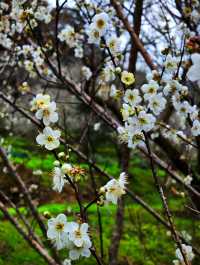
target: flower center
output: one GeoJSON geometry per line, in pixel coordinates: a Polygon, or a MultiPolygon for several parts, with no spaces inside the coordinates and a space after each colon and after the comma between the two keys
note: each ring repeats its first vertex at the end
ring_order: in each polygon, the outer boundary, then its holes
{"type": "Polygon", "coordinates": [[[125,79],[128,83],[130,80],[130,78],[128,76],[126,77],[125,78],[125,79]]]}
{"type": "Polygon", "coordinates": [[[153,103],[153,107],[157,107],[158,106],[158,102],[154,101],[153,103]]]}
{"type": "Polygon", "coordinates": [[[44,117],[45,116],[49,116],[50,114],[49,110],[47,109],[46,108],[43,112],[44,117]]]}
{"type": "Polygon", "coordinates": [[[153,87],[150,87],[149,89],[149,93],[153,94],[155,90],[153,87]]]}
{"type": "Polygon", "coordinates": [[[115,44],[113,40],[112,43],[111,41],[109,45],[112,50],[115,46],[115,44]]]}
{"type": "Polygon", "coordinates": [[[146,124],[147,122],[145,118],[139,118],[140,125],[141,124],[146,124]]]}
{"type": "Polygon", "coordinates": [[[81,233],[80,230],[76,230],[75,232],[75,236],[79,238],[81,237],[81,233]]]}
{"type": "Polygon", "coordinates": [[[102,28],[104,27],[105,23],[103,19],[99,19],[97,22],[97,27],[101,29],[102,28]]]}
{"type": "Polygon", "coordinates": [[[63,231],[64,227],[64,224],[62,223],[57,223],[56,226],[56,230],[59,231],[63,231]]]}
{"type": "Polygon", "coordinates": [[[54,138],[53,137],[49,135],[47,138],[48,143],[49,142],[53,142],[54,138]]]}
{"type": "Polygon", "coordinates": [[[40,108],[44,106],[44,101],[40,100],[37,101],[37,106],[40,108]]]}
{"type": "Polygon", "coordinates": [[[135,99],[136,98],[132,95],[129,95],[129,100],[131,101],[135,99]]]}

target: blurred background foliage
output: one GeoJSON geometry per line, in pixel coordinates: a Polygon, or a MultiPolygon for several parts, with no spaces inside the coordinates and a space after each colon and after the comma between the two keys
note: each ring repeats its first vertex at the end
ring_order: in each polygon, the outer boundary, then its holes
{"type": "MultiPolygon", "coordinates": [[[[74,218],[74,214],[79,211],[72,195],[66,184],[65,192],[58,194],[51,189],[52,183],[52,178],[51,174],[54,157],[47,152],[43,151],[38,147],[32,144],[24,138],[12,137],[5,138],[4,145],[11,146],[10,151],[10,158],[17,167],[19,172],[31,191],[34,202],[37,206],[39,211],[42,215],[48,211],[52,217],[62,212],[66,213],[69,218],[74,218]],[[36,189],[32,189],[33,184],[36,185],[36,189]]],[[[120,264],[143,265],[170,265],[174,252],[175,246],[168,231],[140,206],[129,198],[125,196],[125,216],[124,233],[120,245],[120,264]]],[[[16,231],[9,222],[4,219],[3,214],[0,214],[0,265],[28,265],[45,264],[35,251],[31,249],[16,231]]],[[[157,172],[162,181],[169,199],[169,205],[173,213],[178,230],[182,232],[184,236],[191,235],[193,244],[197,246],[200,242],[200,221],[194,216],[187,212],[186,206],[188,202],[186,198],[179,191],[180,187],[175,183],[168,183],[169,179],[166,173],[158,167],[157,172]]],[[[159,212],[163,213],[161,202],[152,180],[151,173],[148,164],[141,155],[134,153],[131,162],[129,173],[129,188],[139,195],[155,209],[159,212]]],[[[95,145],[96,155],[95,159],[98,165],[114,177],[118,176],[120,172],[116,147],[110,141],[110,144],[97,140],[95,145]]],[[[115,217],[116,207],[112,205],[107,205],[99,208],[102,216],[103,232],[104,254],[107,259],[115,217]]],[[[6,191],[24,214],[29,218],[29,212],[23,205],[23,197],[17,187],[5,172],[0,180],[0,184],[6,191]]],[[[89,221],[91,229],[90,232],[93,236],[96,245],[99,246],[98,222],[96,212],[97,205],[93,205],[89,210],[89,221]]],[[[88,184],[91,180],[87,173],[80,181],[83,199],[87,201],[93,198],[93,192],[88,184]]],[[[89,172],[87,164],[80,160],[70,151],[70,163],[77,164],[89,172]]],[[[88,260],[83,259],[74,263],[75,264],[90,265],[95,264],[93,258],[88,260]]],[[[99,186],[105,183],[106,179],[100,177],[97,184],[99,186]]],[[[15,210],[10,207],[9,212],[15,216],[15,210]]],[[[198,265],[200,261],[196,258],[193,265],[198,265]]],[[[62,251],[63,259],[66,255],[65,251],[62,251]]],[[[34,229],[39,233],[38,227],[34,229]]]]}

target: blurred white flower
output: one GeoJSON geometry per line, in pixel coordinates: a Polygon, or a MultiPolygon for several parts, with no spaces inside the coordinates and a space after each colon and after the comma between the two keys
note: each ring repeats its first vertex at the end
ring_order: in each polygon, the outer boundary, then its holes
{"type": "Polygon", "coordinates": [[[65,259],[62,264],[63,265],[71,265],[71,260],[69,259],[65,259]]]}
{"type": "Polygon", "coordinates": [[[89,67],[85,66],[82,66],[81,71],[81,73],[86,80],[89,80],[91,78],[92,74],[92,73],[89,67]]]}
{"type": "Polygon", "coordinates": [[[191,55],[191,59],[193,64],[190,68],[187,74],[188,79],[193,82],[196,82],[197,80],[199,87],[200,85],[200,54],[199,54],[196,53],[191,55]]]}
{"type": "Polygon", "coordinates": [[[192,125],[191,131],[193,136],[197,136],[200,135],[200,124],[199,120],[194,120],[193,123],[193,127],[192,125]]]}
{"type": "Polygon", "coordinates": [[[80,256],[86,257],[90,257],[91,253],[90,249],[92,245],[91,241],[84,241],[82,246],[78,247],[73,244],[70,244],[69,250],[70,248],[69,255],[69,256],[71,260],[75,260],[79,259],[80,256]]]}
{"type": "Polygon", "coordinates": [[[66,45],[67,43],[69,47],[74,47],[76,44],[76,35],[73,27],[69,25],[66,25],[64,29],[63,28],[59,34],[58,35],[58,39],[59,37],[60,41],[66,42],[66,45]]]}
{"type": "Polygon", "coordinates": [[[40,109],[41,109],[46,106],[50,103],[50,96],[45,94],[37,94],[35,98],[30,102],[31,106],[31,110],[34,111],[40,109]]]}
{"type": "Polygon", "coordinates": [[[121,43],[120,38],[113,35],[109,37],[108,37],[106,41],[106,43],[111,52],[111,53],[115,54],[119,52],[120,52],[120,47],[121,43]]]}
{"type": "Polygon", "coordinates": [[[191,183],[193,179],[190,175],[187,176],[183,179],[185,180],[183,180],[186,185],[191,185],[191,183]]]}
{"type": "Polygon", "coordinates": [[[97,123],[95,123],[93,129],[94,127],[94,131],[98,131],[100,129],[101,123],[99,122],[97,123]]]}
{"type": "MultiPolygon", "coordinates": [[[[182,248],[184,253],[185,253],[186,257],[188,260],[188,261],[192,261],[194,257],[194,254],[192,250],[192,247],[184,244],[182,244],[182,248]]],[[[177,249],[176,250],[176,256],[178,260],[179,258],[179,261],[184,262],[184,259],[181,252],[179,248],[177,249]]]]}
{"type": "Polygon", "coordinates": [[[172,55],[170,54],[168,54],[164,63],[164,65],[167,71],[168,70],[170,73],[176,70],[177,68],[178,63],[178,59],[176,57],[172,57],[172,55]]]}

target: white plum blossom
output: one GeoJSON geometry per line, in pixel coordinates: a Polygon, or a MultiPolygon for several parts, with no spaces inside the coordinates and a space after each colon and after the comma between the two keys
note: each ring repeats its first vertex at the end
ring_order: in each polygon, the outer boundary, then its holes
{"type": "Polygon", "coordinates": [[[141,88],[144,94],[144,98],[145,100],[149,100],[150,98],[151,97],[156,94],[159,88],[159,87],[158,83],[153,80],[150,80],[148,84],[144,84],[141,88]]]}
{"type": "Polygon", "coordinates": [[[121,110],[122,116],[124,121],[128,120],[128,119],[130,115],[133,111],[133,108],[128,104],[124,103],[123,106],[123,108],[121,110]]]}
{"type": "Polygon", "coordinates": [[[36,138],[37,143],[42,146],[46,146],[44,147],[48,150],[52,150],[59,147],[60,144],[59,139],[60,135],[61,137],[61,132],[58,130],[53,130],[53,129],[49,127],[45,127],[42,133],[39,134],[36,138]]]}
{"type": "Polygon", "coordinates": [[[168,70],[170,73],[173,72],[177,69],[178,62],[178,59],[176,57],[172,57],[172,55],[170,54],[168,54],[164,63],[164,65],[167,71],[168,70]]]}
{"type": "Polygon", "coordinates": [[[68,163],[64,163],[60,168],[59,165],[60,164],[59,161],[55,161],[54,163],[57,164],[54,169],[53,172],[53,190],[58,191],[56,192],[61,192],[66,182],[67,184],[68,182],[67,178],[66,180],[66,174],[71,180],[71,176],[70,172],[72,168],[72,165],[68,163]],[[55,162],[58,162],[59,164],[56,163],[55,162]]]}
{"type": "Polygon", "coordinates": [[[181,87],[181,84],[176,80],[171,80],[168,82],[167,83],[163,90],[164,95],[167,96],[171,93],[176,93],[174,92],[180,91],[181,87]]]}
{"type": "Polygon", "coordinates": [[[185,180],[183,180],[186,185],[191,185],[191,183],[193,179],[190,175],[187,176],[183,179],[185,180]]]}
{"type": "Polygon", "coordinates": [[[192,105],[194,106],[191,106],[190,119],[193,121],[197,119],[198,119],[199,111],[200,110],[198,110],[196,105],[192,105]]]}
{"type": "Polygon", "coordinates": [[[37,20],[42,21],[43,21],[47,24],[51,21],[52,17],[50,13],[51,10],[48,7],[44,6],[39,6],[36,11],[35,13],[34,11],[34,16],[37,20]]]}
{"type": "Polygon", "coordinates": [[[69,240],[72,241],[74,245],[78,247],[82,247],[83,243],[86,241],[88,241],[89,243],[90,239],[88,233],[88,224],[86,223],[79,224],[75,222],[71,222],[70,225],[70,227],[69,240]]]}
{"type": "Polygon", "coordinates": [[[63,28],[59,34],[58,33],[58,38],[61,40],[59,41],[66,42],[67,45],[72,48],[73,47],[75,46],[76,42],[76,35],[73,27],[69,25],[66,25],[64,29],[63,28]]]}
{"type": "Polygon", "coordinates": [[[71,265],[71,260],[69,259],[65,259],[62,264],[63,265],[71,265]]]}
{"type": "Polygon", "coordinates": [[[53,171],[53,190],[58,191],[56,192],[61,192],[65,184],[66,183],[67,183],[66,177],[64,172],[63,171],[60,167],[55,167],[53,171]]]}
{"type": "Polygon", "coordinates": [[[100,33],[93,23],[89,25],[87,33],[89,38],[88,39],[88,43],[92,44],[96,44],[99,45],[101,39],[101,35],[100,33]]]}
{"type": "Polygon", "coordinates": [[[136,116],[132,118],[132,121],[130,118],[130,120],[133,125],[135,124],[136,128],[142,130],[140,131],[144,130],[146,132],[150,131],[154,126],[156,121],[155,117],[152,114],[148,113],[144,112],[146,111],[141,111],[137,117],[136,116]]]}
{"type": "Polygon", "coordinates": [[[125,102],[130,104],[133,108],[134,107],[139,104],[142,100],[142,99],[139,94],[139,90],[137,89],[132,89],[134,90],[128,89],[127,89],[124,96],[124,100],[125,102]]]}
{"type": "Polygon", "coordinates": [[[92,245],[91,241],[84,241],[82,245],[83,246],[78,247],[75,245],[71,243],[69,246],[69,258],[72,260],[76,260],[80,258],[80,256],[89,258],[91,254],[90,247],[91,249],[92,245]]]}
{"type": "Polygon", "coordinates": [[[116,87],[116,85],[112,84],[110,88],[110,97],[116,98],[118,94],[119,91],[116,87]]]}
{"type": "Polygon", "coordinates": [[[159,79],[157,78],[160,77],[159,72],[156,70],[152,70],[151,72],[146,74],[146,78],[148,81],[153,80],[159,79]]]}
{"type": "Polygon", "coordinates": [[[167,101],[166,100],[163,96],[162,93],[158,93],[158,94],[153,96],[150,98],[148,107],[150,108],[155,115],[159,115],[164,109],[167,101]]]}
{"type": "Polygon", "coordinates": [[[108,20],[109,22],[109,16],[104,12],[100,12],[102,13],[97,14],[93,17],[92,22],[87,28],[87,33],[89,37],[88,39],[88,43],[98,44],[99,45],[101,38],[105,34],[107,30],[109,25],[108,20]]]}
{"type": "Polygon", "coordinates": [[[41,109],[46,106],[50,103],[50,96],[45,94],[37,94],[35,98],[30,102],[31,106],[31,110],[33,111],[37,111],[35,110],[41,109]]]}
{"type": "Polygon", "coordinates": [[[72,168],[72,165],[68,163],[64,163],[61,168],[64,173],[65,174],[70,175],[70,172],[72,168]]]}
{"type": "Polygon", "coordinates": [[[115,80],[115,70],[113,66],[109,64],[107,65],[106,65],[102,71],[101,76],[101,81],[104,82],[111,82],[115,80]]]}
{"type": "Polygon", "coordinates": [[[90,249],[92,246],[92,244],[90,238],[88,234],[88,229],[89,227],[87,223],[82,223],[82,224],[74,222],[72,222],[70,223],[69,242],[70,242],[69,247],[69,256],[71,260],[74,260],[79,259],[80,256],[87,257],[89,257],[91,254],[90,249]]]}
{"type": "Polygon", "coordinates": [[[94,131],[99,131],[100,127],[101,127],[101,123],[99,122],[97,123],[95,123],[93,127],[94,131]]]}
{"type": "Polygon", "coordinates": [[[74,50],[74,56],[77,58],[83,58],[84,52],[83,48],[79,45],[78,44],[74,50]]]}
{"type": "Polygon", "coordinates": [[[52,218],[48,220],[48,224],[47,237],[54,242],[55,245],[58,250],[59,250],[65,247],[69,244],[68,235],[68,234],[70,231],[70,226],[68,222],[67,221],[67,217],[63,214],[59,214],[56,218],[52,218]]]}
{"type": "Polygon", "coordinates": [[[37,119],[42,120],[43,120],[44,125],[47,126],[51,123],[54,123],[58,121],[58,113],[56,111],[56,103],[54,102],[52,102],[47,105],[46,105],[42,108],[38,109],[35,115],[37,119]]]}
{"type": "Polygon", "coordinates": [[[93,17],[92,22],[94,27],[99,31],[101,37],[102,36],[106,33],[106,32],[108,28],[108,26],[109,16],[104,12],[97,14],[93,17]]]}
{"type": "Polygon", "coordinates": [[[190,68],[187,74],[188,79],[193,82],[197,82],[200,87],[200,54],[196,53],[195,53],[191,55],[191,59],[193,64],[190,68]]]}
{"type": "Polygon", "coordinates": [[[187,116],[191,111],[191,106],[188,101],[184,101],[182,102],[178,102],[174,104],[174,106],[178,113],[183,116],[187,116]]]}
{"type": "Polygon", "coordinates": [[[112,54],[116,54],[116,53],[120,52],[120,48],[121,42],[119,38],[120,37],[117,37],[113,35],[111,36],[106,39],[106,43],[112,54]]]}
{"type": "Polygon", "coordinates": [[[200,135],[200,124],[199,120],[194,120],[193,123],[193,127],[192,125],[191,131],[193,136],[197,136],[200,135]]]}
{"type": "Polygon", "coordinates": [[[181,265],[179,261],[180,260],[174,260],[172,261],[174,265],[181,265]]]}
{"type": "Polygon", "coordinates": [[[106,201],[111,202],[114,204],[117,204],[118,199],[124,194],[125,194],[125,186],[127,183],[127,177],[125,172],[122,172],[120,175],[118,180],[116,179],[112,179],[104,186],[101,189],[102,192],[105,192],[106,201]]]}
{"type": "MultiPolygon", "coordinates": [[[[182,244],[182,248],[185,254],[187,259],[189,260],[187,261],[192,261],[194,257],[194,254],[192,250],[192,247],[188,245],[182,244]]],[[[176,250],[176,257],[180,262],[184,262],[184,259],[181,252],[179,248],[177,249],[176,250]]]]}
{"type": "Polygon", "coordinates": [[[130,126],[129,128],[128,133],[128,147],[133,149],[137,147],[138,146],[145,146],[144,138],[144,134],[139,130],[134,128],[133,126],[132,130],[130,126]]]}
{"type": "Polygon", "coordinates": [[[92,74],[92,73],[89,67],[86,66],[82,66],[81,71],[82,76],[87,80],[89,80],[91,78],[92,74]]]}
{"type": "MultiPolygon", "coordinates": [[[[117,130],[119,134],[119,138],[121,142],[126,143],[128,142],[128,129],[124,127],[120,126],[117,128],[117,130]]],[[[126,124],[125,125],[126,127],[126,124]]]]}

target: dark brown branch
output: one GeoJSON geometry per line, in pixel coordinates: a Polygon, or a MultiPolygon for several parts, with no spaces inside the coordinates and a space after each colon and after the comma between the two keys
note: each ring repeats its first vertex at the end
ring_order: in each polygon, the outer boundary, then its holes
{"type": "Polygon", "coordinates": [[[11,222],[16,229],[28,243],[28,244],[36,250],[45,260],[48,264],[53,265],[60,265],[51,257],[50,257],[47,251],[33,239],[26,234],[26,233],[20,225],[15,219],[15,218],[10,215],[5,206],[1,201],[0,203],[0,209],[8,220],[11,222]]]}

